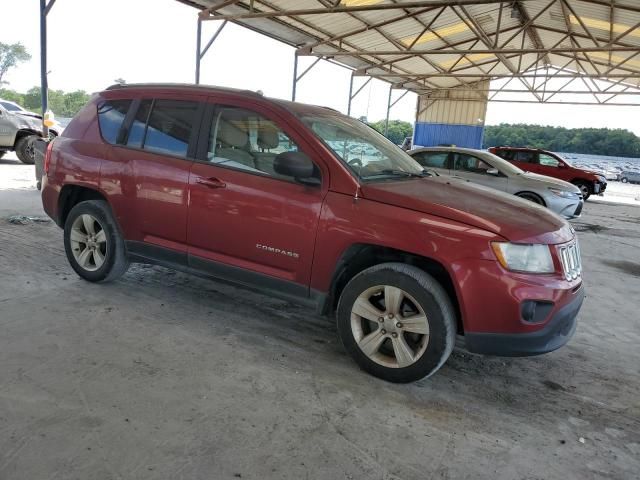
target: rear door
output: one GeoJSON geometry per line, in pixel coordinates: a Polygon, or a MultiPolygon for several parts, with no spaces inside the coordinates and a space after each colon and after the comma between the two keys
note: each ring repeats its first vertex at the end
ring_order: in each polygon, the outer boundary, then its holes
{"type": "Polygon", "coordinates": [[[276,288],[282,293],[307,296],[310,279],[317,227],[323,199],[328,189],[328,172],[320,159],[309,148],[304,139],[282,119],[263,106],[237,101],[227,101],[210,105],[201,135],[199,161],[193,165],[189,182],[190,203],[188,221],[189,261],[192,266],[247,283],[264,282],[263,287],[276,288]],[[277,154],[288,151],[303,151],[314,161],[317,185],[307,185],[277,173],[274,164],[277,154]]]}
{"type": "Polygon", "coordinates": [[[179,255],[166,260],[186,261],[186,243],[188,200],[188,181],[195,150],[199,124],[204,108],[205,96],[157,94],[152,98],[138,98],[128,121],[128,127],[120,146],[115,146],[111,153],[111,164],[105,166],[102,173],[104,186],[121,192],[126,211],[129,248],[134,253],[146,254],[151,246],[162,247],[179,255]],[[112,179],[109,185],[110,167],[126,173],[112,179]]]}
{"type": "Polygon", "coordinates": [[[441,152],[437,151],[420,151],[412,153],[412,157],[426,169],[431,170],[443,175],[450,175],[450,152],[444,151],[441,152]]]}
{"type": "Polygon", "coordinates": [[[512,155],[512,159],[509,161],[520,168],[525,171],[536,173],[541,173],[538,162],[538,152],[531,150],[515,150],[511,151],[512,155]]]}
{"type": "Polygon", "coordinates": [[[488,172],[497,170],[478,157],[464,153],[453,153],[453,168],[452,173],[455,178],[460,178],[478,184],[503,191],[507,191],[508,178],[501,174],[493,174],[488,172]]]}

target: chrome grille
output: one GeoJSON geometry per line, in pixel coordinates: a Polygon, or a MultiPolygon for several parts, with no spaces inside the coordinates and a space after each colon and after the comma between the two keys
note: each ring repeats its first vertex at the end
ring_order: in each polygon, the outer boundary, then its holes
{"type": "Polygon", "coordinates": [[[576,240],[569,244],[565,245],[559,247],[559,253],[563,269],[566,280],[571,281],[576,279],[581,276],[582,270],[580,250],[577,238],[576,240]]]}

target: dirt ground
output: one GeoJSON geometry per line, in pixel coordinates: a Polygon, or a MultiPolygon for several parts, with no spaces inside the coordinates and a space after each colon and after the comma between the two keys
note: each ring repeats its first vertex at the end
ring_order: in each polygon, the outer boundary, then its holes
{"type": "Polygon", "coordinates": [[[638,479],[640,471],[640,207],[589,202],[581,219],[573,222],[581,240],[587,295],[576,335],[567,347],[542,357],[514,359],[480,357],[458,349],[433,378],[408,385],[388,384],[362,373],[343,351],[332,324],[299,306],[158,267],[135,266],[118,282],[98,286],[80,280],[68,265],[63,252],[61,231],[52,223],[11,224],[6,218],[14,214],[43,215],[38,192],[33,188],[32,169],[9,158],[0,161],[0,277],[0,480],[78,479],[266,479],[638,479]]]}

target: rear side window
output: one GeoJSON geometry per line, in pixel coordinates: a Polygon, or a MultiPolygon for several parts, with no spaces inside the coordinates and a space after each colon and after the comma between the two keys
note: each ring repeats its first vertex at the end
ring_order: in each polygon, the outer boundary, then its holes
{"type": "Polygon", "coordinates": [[[128,146],[140,148],[151,151],[183,157],[187,156],[189,141],[193,130],[198,106],[198,102],[161,99],[163,100],[145,100],[141,102],[132,123],[127,142],[128,146]]]}
{"type": "Polygon", "coordinates": [[[511,161],[515,160],[515,151],[511,150],[497,149],[495,152],[496,155],[506,160],[511,161]]]}
{"type": "Polygon", "coordinates": [[[100,132],[105,141],[111,144],[116,144],[118,139],[118,135],[123,124],[126,115],[131,103],[131,100],[109,100],[98,105],[98,116],[100,132]]]}
{"type": "Polygon", "coordinates": [[[536,163],[536,152],[526,151],[517,151],[516,155],[515,160],[522,162],[531,163],[536,163]]]}
{"type": "Polygon", "coordinates": [[[167,100],[155,100],[147,125],[146,135],[143,144],[143,149],[179,156],[186,157],[190,138],[193,130],[198,104],[198,102],[167,100]]]}

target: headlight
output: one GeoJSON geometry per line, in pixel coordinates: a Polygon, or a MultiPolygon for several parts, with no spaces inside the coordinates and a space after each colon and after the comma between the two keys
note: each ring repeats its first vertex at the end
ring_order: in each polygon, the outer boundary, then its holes
{"type": "Polygon", "coordinates": [[[599,183],[606,183],[606,177],[601,175],[599,175],[597,176],[599,181],[601,182],[599,183]]]}
{"type": "Polygon", "coordinates": [[[500,264],[508,270],[535,273],[550,273],[554,272],[553,262],[548,245],[532,244],[516,244],[505,242],[491,242],[492,248],[500,264]]]}
{"type": "Polygon", "coordinates": [[[579,193],[575,193],[570,191],[563,190],[556,188],[549,187],[550,191],[557,196],[564,198],[568,198],[573,199],[578,195],[580,195],[579,193]]]}

